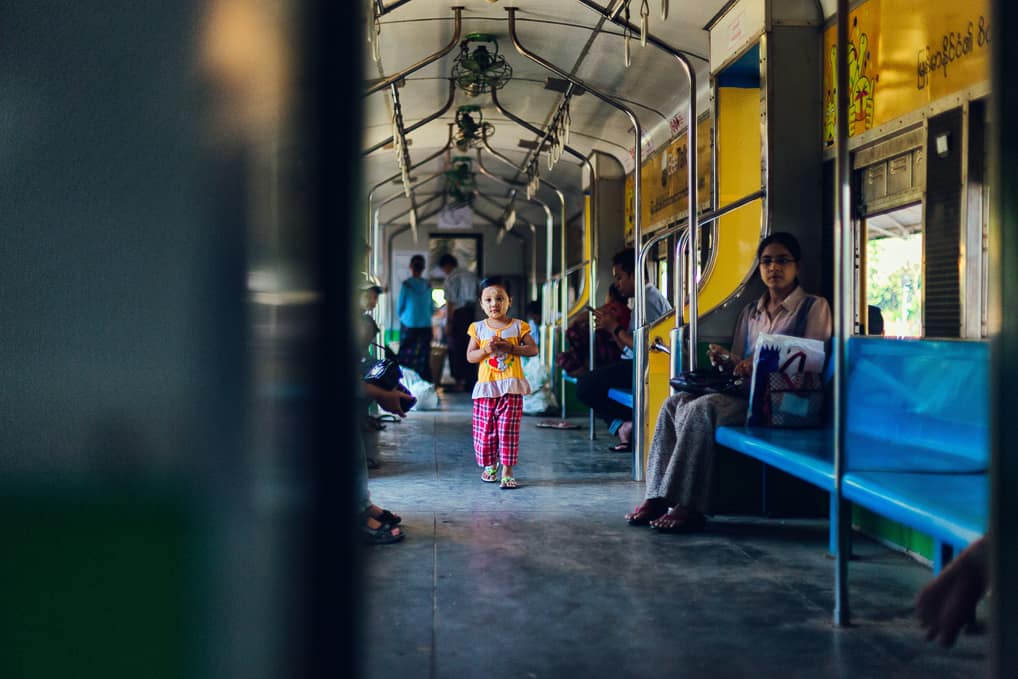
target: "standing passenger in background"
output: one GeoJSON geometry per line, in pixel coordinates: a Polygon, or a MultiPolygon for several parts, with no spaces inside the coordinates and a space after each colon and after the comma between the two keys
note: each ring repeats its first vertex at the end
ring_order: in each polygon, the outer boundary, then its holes
{"type": "Polygon", "coordinates": [[[466,358],[466,352],[469,340],[467,332],[476,315],[475,305],[478,294],[478,280],[475,274],[467,270],[459,268],[457,259],[453,255],[446,253],[439,260],[439,266],[446,274],[444,286],[446,301],[446,310],[445,321],[450,369],[456,384],[455,391],[472,391],[477,379],[477,366],[468,362],[466,358]]]}
{"type": "Polygon", "coordinates": [[[416,372],[425,380],[429,382],[433,381],[430,368],[431,326],[432,299],[430,282],[422,277],[425,266],[425,258],[421,255],[414,255],[410,261],[409,266],[412,276],[403,281],[398,298],[397,309],[401,326],[398,359],[399,364],[416,372]]]}

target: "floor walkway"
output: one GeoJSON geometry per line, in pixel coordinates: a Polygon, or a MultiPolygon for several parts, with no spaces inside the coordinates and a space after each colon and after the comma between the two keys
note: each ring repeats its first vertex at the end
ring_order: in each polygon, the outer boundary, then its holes
{"type": "Polygon", "coordinates": [[[983,676],[988,636],[963,636],[952,651],[925,642],[910,610],[914,594],[931,576],[928,567],[859,537],[849,573],[854,626],[839,630],[831,626],[833,562],[826,557],[826,522],[809,520],[781,521],[747,517],[716,517],[701,534],[679,536],[628,526],[622,516],[642,498],[642,485],[631,481],[631,455],[609,452],[603,426],[598,441],[587,440],[586,418],[575,418],[583,430],[537,429],[538,418],[524,417],[516,491],[481,482],[471,448],[469,402],[466,395],[444,395],[442,411],[416,412],[379,434],[378,456],[383,466],[370,474],[373,500],[402,514],[408,537],[403,543],[367,548],[367,621],[364,675],[367,679],[488,679],[712,677],[969,678],[983,676]]]}

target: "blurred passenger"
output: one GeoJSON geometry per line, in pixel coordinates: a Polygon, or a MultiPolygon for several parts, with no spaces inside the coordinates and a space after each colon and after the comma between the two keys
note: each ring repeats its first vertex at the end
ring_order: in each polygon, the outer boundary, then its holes
{"type": "Polygon", "coordinates": [[[359,346],[364,347],[366,357],[370,351],[371,345],[378,341],[379,327],[371,315],[377,305],[379,296],[383,291],[382,286],[374,276],[364,273],[362,277],[360,303],[362,313],[359,318],[359,324],[357,329],[359,346]]]}
{"type": "MultiPolygon", "coordinates": [[[[569,349],[560,353],[557,358],[558,366],[572,376],[578,376],[588,372],[589,358],[589,315],[585,311],[568,327],[566,333],[569,349]]],[[[596,366],[606,366],[618,362],[622,356],[622,350],[611,332],[603,328],[595,330],[595,356],[596,366]]],[[[629,326],[631,312],[626,303],[626,298],[621,294],[616,286],[611,285],[604,304],[596,309],[594,313],[613,314],[619,319],[619,325],[629,326]]]]}
{"type": "Polygon", "coordinates": [[[916,602],[916,610],[921,626],[927,630],[927,639],[936,641],[944,647],[952,646],[963,627],[975,628],[975,608],[989,586],[989,539],[984,535],[968,547],[919,593],[916,602]]]}
{"type": "Polygon", "coordinates": [[[439,266],[445,273],[444,289],[446,301],[446,338],[450,368],[455,382],[455,391],[472,391],[477,379],[477,367],[466,360],[468,341],[467,330],[476,318],[476,301],[478,294],[478,280],[476,275],[468,270],[460,268],[457,260],[453,255],[446,253],[439,260],[439,266]]]}
{"type": "Polygon", "coordinates": [[[536,344],[540,345],[540,333],[536,331],[542,324],[542,312],[541,303],[536,300],[531,300],[526,306],[524,315],[527,322],[533,331],[533,336],[536,344]]]}
{"type": "MultiPolygon", "coordinates": [[[[355,446],[358,459],[355,465],[356,476],[355,485],[358,498],[358,509],[360,513],[360,528],[364,542],[368,544],[387,544],[401,541],[406,535],[398,525],[402,520],[400,516],[371,502],[368,487],[368,470],[366,450],[363,434],[359,433],[355,446]]],[[[362,381],[361,385],[366,399],[375,401],[383,409],[399,417],[405,417],[405,408],[413,396],[399,390],[387,390],[362,381]]]]}
{"type": "MultiPolygon", "coordinates": [[[[609,424],[609,432],[613,435],[619,434],[620,443],[609,448],[618,452],[631,451],[632,409],[609,398],[608,393],[611,388],[631,390],[633,385],[633,325],[636,315],[631,313],[628,318],[614,305],[608,305],[594,312],[596,327],[610,333],[620,352],[620,360],[581,375],[578,379],[576,393],[579,400],[589,407],[609,424]]],[[[645,317],[648,322],[652,322],[671,310],[671,305],[658,289],[635,274],[636,256],[634,249],[630,248],[617,253],[613,258],[612,272],[617,290],[627,300],[634,297],[637,283],[645,285],[645,317]]]]}
{"type": "Polygon", "coordinates": [[[401,325],[398,358],[399,364],[417,372],[420,377],[429,382],[433,382],[430,365],[431,341],[432,331],[431,322],[432,308],[431,285],[422,275],[425,268],[425,258],[421,255],[415,255],[411,258],[409,266],[412,276],[403,281],[398,298],[397,309],[401,325]]]}
{"type": "MultiPolygon", "coordinates": [[[[669,397],[662,405],[649,451],[645,500],[626,517],[630,525],[650,525],[661,532],[688,532],[702,529],[711,510],[714,464],[714,435],[717,426],[744,424],[749,401],[741,395],[729,394],[698,395],[680,391],[669,397]]],[[[753,372],[752,358],[758,336],[762,333],[792,335],[827,341],[832,336],[832,313],[825,298],[807,294],[799,284],[798,275],[802,256],[800,244],[792,234],[779,232],[762,240],[758,248],[758,272],[767,290],[758,300],[751,301],[742,311],[735,326],[731,351],[711,343],[708,354],[713,364],[739,377],[750,377],[753,372]]]]}
{"type": "Polygon", "coordinates": [[[881,336],[885,335],[884,326],[884,321],[881,309],[874,305],[868,305],[867,330],[867,334],[881,336]]]}

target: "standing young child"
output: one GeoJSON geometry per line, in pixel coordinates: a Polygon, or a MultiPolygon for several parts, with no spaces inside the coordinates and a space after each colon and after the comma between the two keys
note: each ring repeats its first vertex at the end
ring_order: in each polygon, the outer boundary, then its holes
{"type": "Polygon", "coordinates": [[[527,322],[507,316],[512,302],[507,283],[499,277],[489,277],[480,282],[480,304],[488,319],[471,323],[468,332],[470,339],[466,354],[469,362],[479,364],[478,379],[473,390],[473,437],[476,460],[483,469],[481,480],[491,483],[497,482],[499,461],[502,467],[501,489],[512,489],[518,486],[512,471],[518,459],[520,425],[522,417],[522,396],[530,393],[530,386],[525,377],[520,357],[537,355],[538,348],[527,322]]]}

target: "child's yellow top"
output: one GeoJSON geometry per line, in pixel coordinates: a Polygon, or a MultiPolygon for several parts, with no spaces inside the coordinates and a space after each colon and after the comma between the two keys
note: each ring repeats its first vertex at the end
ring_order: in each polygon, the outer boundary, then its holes
{"type": "MultiPolygon", "coordinates": [[[[497,397],[507,394],[517,394],[526,395],[532,391],[525,377],[520,356],[515,354],[493,354],[488,356],[479,364],[478,379],[473,391],[473,398],[497,397]]],[[[499,329],[491,328],[485,320],[474,322],[470,326],[467,334],[476,339],[481,349],[492,342],[493,338],[498,337],[516,346],[520,346],[524,337],[531,332],[530,324],[514,318],[505,328],[499,329]]]]}

